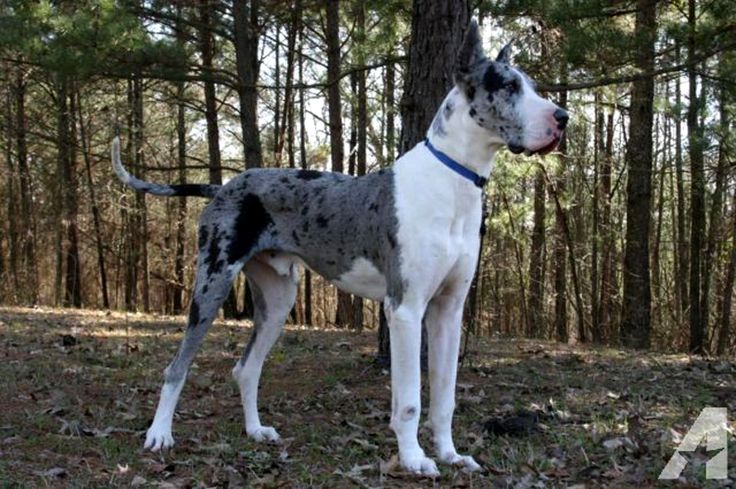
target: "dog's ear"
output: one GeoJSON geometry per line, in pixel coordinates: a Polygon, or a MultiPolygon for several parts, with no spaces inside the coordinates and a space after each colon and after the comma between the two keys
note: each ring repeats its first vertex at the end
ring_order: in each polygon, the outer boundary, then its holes
{"type": "Polygon", "coordinates": [[[469,88],[470,77],[473,67],[486,59],[479,33],[478,24],[474,18],[470,23],[457,57],[454,75],[454,80],[456,84],[467,93],[469,88]]]}
{"type": "Polygon", "coordinates": [[[496,62],[507,64],[511,63],[510,62],[511,54],[511,42],[509,42],[501,49],[496,59],[496,62]]]}

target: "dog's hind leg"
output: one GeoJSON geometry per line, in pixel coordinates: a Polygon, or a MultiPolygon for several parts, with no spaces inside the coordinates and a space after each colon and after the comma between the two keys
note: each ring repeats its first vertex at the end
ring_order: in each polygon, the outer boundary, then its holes
{"type": "Polygon", "coordinates": [[[277,269],[257,257],[246,263],[246,274],[253,293],[254,311],[254,328],[250,339],[241,357],[233,369],[233,376],[239,386],[243,404],[246,434],[257,441],[277,441],[279,436],[273,427],[261,425],[257,406],[258,388],[262,367],[266,357],[282,331],[284,323],[295,301],[298,282],[298,271],[295,264],[277,269]]]}
{"type": "MultiPolygon", "coordinates": [[[[202,341],[218,312],[231,287],[234,278],[242,268],[243,260],[229,264],[223,257],[225,253],[219,246],[217,236],[210,235],[207,247],[200,241],[197,274],[185,335],[174,359],[164,371],[165,382],[162,388],[158,405],[152,424],[147,433],[144,447],[155,451],[173,446],[174,442],[171,432],[174,412],[177,402],[191,364],[202,341]]],[[[209,233],[200,228],[200,238],[205,237],[204,242],[209,233]]]]}

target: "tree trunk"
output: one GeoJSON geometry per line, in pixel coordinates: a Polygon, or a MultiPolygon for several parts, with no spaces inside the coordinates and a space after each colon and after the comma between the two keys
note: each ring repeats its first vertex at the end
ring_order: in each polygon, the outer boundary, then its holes
{"type": "Polygon", "coordinates": [[[688,20],[689,28],[687,61],[688,65],[689,100],[687,116],[689,151],[691,167],[691,223],[690,246],[690,343],[689,348],[691,353],[700,354],[705,352],[706,319],[701,308],[701,287],[703,248],[703,239],[705,231],[705,180],[703,164],[703,156],[704,140],[701,126],[698,121],[699,108],[700,104],[697,93],[697,68],[695,60],[696,41],[695,39],[696,17],[695,0],[688,0],[688,20]]]}
{"type": "Polygon", "coordinates": [[[736,193],[734,193],[732,208],[732,229],[731,250],[725,278],[723,283],[722,302],[719,320],[720,325],[717,346],[717,354],[722,355],[728,353],[729,343],[731,331],[731,316],[734,285],[736,274],[736,193]]]}
{"type": "Polygon", "coordinates": [[[61,174],[61,188],[63,197],[64,219],[64,224],[66,239],[66,247],[64,251],[65,270],[64,279],[64,307],[81,307],[81,271],[78,240],[77,217],[78,212],[77,187],[75,164],[75,158],[72,151],[73,141],[72,116],[73,110],[69,106],[70,94],[69,81],[62,76],[57,94],[58,100],[58,125],[57,129],[58,163],[61,174]]]}
{"type": "MultiPolygon", "coordinates": [[[[15,166],[13,160],[12,148],[13,146],[12,98],[9,90],[6,95],[6,129],[5,133],[6,137],[5,158],[8,169],[7,190],[7,211],[8,217],[17,215],[18,211],[18,206],[16,192],[15,166]]],[[[19,252],[18,225],[18,220],[8,218],[8,235],[9,269],[12,279],[12,289],[14,298],[18,300],[18,292],[20,289],[19,265],[18,260],[19,252]]]]}
{"type": "MultiPolygon", "coordinates": [[[[357,89],[357,106],[356,111],[357,121],[353,126],[357,125],[356,175],[360,177],[366,174],[367,160],[367,129],[368,123],[366,81],[369,71],[361,70],[356,73],[357,89]]],[[[359,52],[355,63],[359,66],[365,65],[365,59],[363,55],[365,47],[365,0],[358,0],[355,5],[355,15],[356,29],[355,42],[359,52]]],[[[353,312],[351,324],[351,328],[356,331],[363,331],[363,299],[356,296],[353,300],[353,312]]]]}
{"type": "Polygon", "coordinates": [[[546,197],[544,172],[540,167],[536,173],[534,180],[534,205],[529,272],[529,287],[527,336],[534,338],[539,337],[544,331],[544,300],[543,296],[544,290],[544,266],[545,222],[545,203],[546,197]]]}
{"type": "MultiPolygon", "coordinates": [[[[676,225],[678,238],[676,251],[678,258],[679,269],[676,278],[676,285],[680,299],[677,305],[679,309],[679,317],[684,318],[689,309],[688,281],[689,267],[689,258],[688,242],[686,238],[686,205],[683,176],[682,137],[682,114],[681,84],[678,77],[675,81],[675,104],[677,111],[675,118],[675,168],[677,192],[677,220],[676,225]]],[[[680,45],[676,42],[676,62],[680,62],[680,45]]]]}
{"type": "MultiPolygon", "coordinates": [[[[650,75],[632,83],[630,133],[626,157],[628,163],[626,237],[624,265],[624,285],[623,314],[621,326],[621,340],[626,347],[648,348],[650,344],[651,320],[651,300],[649,258],[649,239],[651,203],[652,139],[654,81],[650,75]]],[[[654,60],[654,46],[656,35],[656,0],[637,0],[637,9],[635,31],[640,43],[637,49],[635,64],[640,73],[652,72],[654,60]]]]}
{"type": "MultiPolygon", "coordinates": [[[[150,312],[150,276],[148,252],[148,245],[149,241],[147,221],[147,208],[145,194],[141,192],[135,192],[136,206],[134,221],[134,225],[139,238],[136,242],[136,253],[140,260],[142,276],[142,288],[143,308],[145,312],[150,312]]],[[[135,170],[138,177],[145,180],[144,172],[145,162],[143,147],[144,140],[143,136],[144,124],[143,81],[141,77],[136,77],[133,82],[133,132],[135,152],[135,170]]]]}
{"type": "Polygon", "coordinates": [[[245,164],[245,169],[262,167],[261,143],[257,117],[257,110],[258,94],[256,88],[259,68],[258,63],[258,0],[233,0],[233,10],[234,42],[238,83],[240,118],[245,164]]]}
{"type": "MultiPolygon", "coordinates": [[[[173,293],[172,310],[173,314],[179,314],[183,311],[184,299],[184,262],[186,234],[187,199],[183,197],[177,199],[176,239],[174,263],[174,273],[176,284],[173,293]]],[[[180,184],[187,184],[186,167],[186,129],[185,120],[186,112],[184,99],[185,93],[185,82],[176,82],[177,118],[176,130],[177,136],[177,156],[178,180],[180,184]]],[[[181,6],[177,5],[177,26],[176,30],[177,42],[183,45],[186,41],[186,35],[181,17],[181,6]]]]}
{"type": "Polygon", "coordinates": [[[103,307],[109,310],[110,308],[107,273],[105,261],[104,245],[104,241],[101,218],[94,185],[92,177],[90,155],[90,142],[88,139],[87,129],[81,104],[81,94],[77,88],[76,95],[77,102],[76,105],[78,116],[79,133],[82,152],[85,165],[87,183],[94,228],[97,257],[98,271],[100,275],[100,283],[103,307]]]}
{"type": "Polygon", "coordinates": [[[20,221],[23,232],[20,237],[21,255],[23,259],[24,281],[24,298],[28,303],[35,304],[38,300],[38,273],[35,248],[36,230],[31,185],[31,177],[28,164],[26,132],[27,128],[25,104],[26,85],[25,72],[19,67],[16,72],[15,89],[15,136],[17,155],[17,167],[19,183],[20,203],[20,221]]]}
{"type": "MultiPolygon", "coordinates": [[[[729,130],[730,124],[727,106],[727,90],[723,82],[719,88],[719,110],[720,114],[719,129],[720,136],[717,167],[715,176],[716,184],[709,213],[709,222],[703,259],[701,305],[702,326],[705,337],[711,337],[708,333],[711,276],[713,267],[713,263],[716,258],[719,240],[718,235],[722,226],[721,217],[724,193],[727,175],[727,156],[726,140],[729,130]]],[[[721,65],[721,74],[725,75],[722,69],[724,61],[722,54],[719,61],[721,65]]]]}
{"type": "MultiPolygon", "coordinates": [[[[299,38],[300,38],[298,55],[299,55],[298,65],[299,81],[299,125],[300,129],[299,142],[300,168],[304,170],[308,169],[306,145],[305,110],[305,90],[303,86],[304,80],[303,68],[304,62],[304,56],[302,48],[304,42],[303,25],[300,21],[299,28],[299,38]]],[[[312,302],[312,282],[311,271],[306,269],[304,273],[304,292],[303,296],[304,308],[304,325],[313,325],[312,302]]],[[[301,0],[297,0],[297,5],[301,13],[301,0]]]]}
{"type": "Polygon", "coordinates": [[[403,154],[425,138],[426,133],[437,110],[453,83],[453,75],[456,56],[469,23],[471,5],[468,0],[458,0],[451,2],[436,0],[414,0],[412,11],[412,34],[404,93],[401,103],[401,112],[402,128],[399,153],[403,154]]]}
{"type": "Polygon", "coordinates": [[[611,332],[611,319],[613,304],[613,298],[617,292],[613,274],[613,256],[615,252],[615,241],[611,221],[611,201],[614,123],[615,109],[612,109],[607,118],[606,125],[606,140],[600,175],[600,182],[601,188],[600,193],[602,200],[600,227],[602,231],[602,252],[600,298],[598,312],[595,322],[601,333],[601,337],[610,340],[611,332]]]}

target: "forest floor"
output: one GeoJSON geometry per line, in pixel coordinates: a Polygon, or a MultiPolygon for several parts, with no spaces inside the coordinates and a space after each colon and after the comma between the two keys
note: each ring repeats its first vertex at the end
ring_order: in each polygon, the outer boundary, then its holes
{"type": "MultiPolygon", "coordinates": [[[[181,398],[174,425],[175,448],[164,455],[142,451],[143,436],[155,410],[163,369],[177,350],[185,318],[56,309],[0,309],[0,487],[326,487],[656,487],[658,475],[695,418],[705,406],[729,408],[729,481],[706,481],[704,465],[710,455],[702,447],[685,455],[689,462],[676,487],[723,486],[736,483],[736,446],[733,435],[736,416],[736,365],[726,361],[588,347],[571,347],[549,342],[498,339],[478,341],[460,369],[455,429],[457,449],[472,454],[485,469],[484,473],[466,474],[452,467],[440,466],[442,476],[434,481],[418,479],[400,471],[395,460],[395,439],[389,428],[390,374],[374,363],[375,334],[288,327],[265,366],[260,397],[262,421],[275,426],[285,441],[280,445],[256,444],[244,436],[239,393],[229,373],[249,337],[248,323],[220,321],[214,325],[194,365],[181,398]]],[[[430,434],[423,427],[419,438],[431,454],[430,434]]]]}

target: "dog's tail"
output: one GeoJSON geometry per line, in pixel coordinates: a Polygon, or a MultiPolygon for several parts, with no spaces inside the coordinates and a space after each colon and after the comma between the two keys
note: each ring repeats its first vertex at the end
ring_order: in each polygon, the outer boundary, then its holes
{"type": "Polygon", "coordinates": [[[120,154],[120,138],[116,136],[113,140],[112,144],[111,155],[113,167],[116,174],[121,181],[136,190],[160,196],[177,196],[214,197],[222,186],[213,184],[181,184],[177,185],[161,184],[152,183],[141,180],[130,174],[124,167],[121,161],[120,154]]]}

